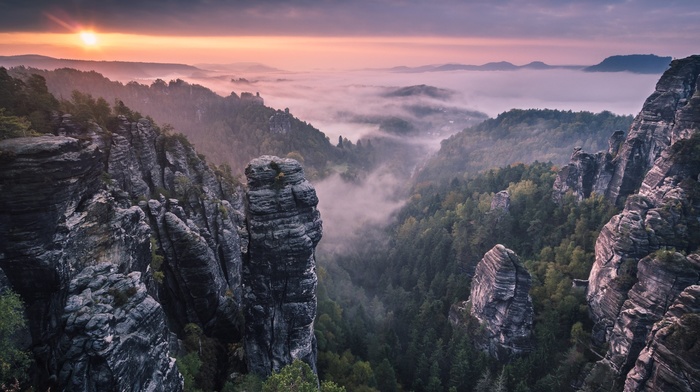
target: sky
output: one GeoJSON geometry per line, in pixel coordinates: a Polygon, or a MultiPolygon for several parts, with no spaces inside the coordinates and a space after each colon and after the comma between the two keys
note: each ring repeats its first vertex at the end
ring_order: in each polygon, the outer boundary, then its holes
{"type": "Polygon", "coordinates": [[[0,0],[0,55],[39,54],[62,58],[105,60],[210,63],[258,62],[288,70],[347,69],[453,63],[476,64],[505,60],[519,65],[538,60],[553,64],[595,64],[610,55],[636,53],[683,57],[700,52],[697,38],[700,34],[700,3],[696,0],[620,0],[616,1],[532,0],[163,0],[70,0],[62,1],[36,0],[0,0]],[[79,35],[86,31],[94,32],[93,36],[79,35]]]}

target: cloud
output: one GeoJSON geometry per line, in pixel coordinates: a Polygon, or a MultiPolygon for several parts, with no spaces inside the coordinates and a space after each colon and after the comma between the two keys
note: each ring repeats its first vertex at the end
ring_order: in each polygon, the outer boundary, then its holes
{"type": "Polygon", "coordinates": [[[377,35],[507,37],[569,37],[576,38],[653,37],[657,34],[690,40],[700,35],[700,24],[696,23],[700,11],[695,0],[677,1],[606,1],[540,0],[536,1],[510,0],[495,1],[421,0],[285,1],[281,0],[256,1],[248,0],[214,1],[210,0],[104,1],[75,0],[59,3],[50,0],[28,1],[9,0],[0,5],[0,29],[7,31],[24,31],[51,28],[58,32],[63,27],[49,22],[43,15],[47,13],[63,15],[81,25],[91,24],[110,31],[183,35],[279,35],[368,36],[377,35]]]}

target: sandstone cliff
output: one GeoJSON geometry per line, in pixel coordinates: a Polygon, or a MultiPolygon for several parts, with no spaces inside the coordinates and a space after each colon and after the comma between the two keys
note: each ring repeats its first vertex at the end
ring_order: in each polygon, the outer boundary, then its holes
{"type": "Polygon", "coordinates": [[[689,392],[700,390],[700,349],[697,336],[700,332],[700,286],[694,285],[686,288],[680,295],[661,320],[654,325],[644,348],[641,352],[635,366],[628,375],[624,389],[626,391],[667,391],[671,390],[689,392]]]}
{"type": "MultiPolygon", "coordinates": [[[[511,250],[499,244],[488,251],[477,265],[471,285],[471,292],[469,300],[465,307],[471,316],[476,319],[483,329],[475,337],[476,345],[498,360],[504,361],[532,350],[532,341],[533,305],[529,293],[531,282],[530,274],[525,270],[516,254],[511,250]]],[[[453,324],[458,321],[453,314],[450,318],[453,324]]]]}
{"type": "Polygon", "coordinates": [[[314,189],[304,177],[304,173],[298,161],[267,156],[252,160],[246,169],[249,190],[247,196],[247,218],[250,235],[250,243],[243,268],[243,282],[245,287],[244,312],[246,319],[246,332],[245,345],[249,369],[256,374],[266,376],[297,359],[305,360],[314,370],[316,361],[316,345],[313,327],[316,310],[316,290],[317,278],[315,270],[314,248],[321,238],[322,232],[320,215],[316,207],[318,200],[314,189]]]}
{"type": "MultiPolygon", "coordinates": [[[[209,336],[226,343],[242,341],[245,330],[254,331],[259,321],[251,312],[245,323],[240,316],[244,306],[242,272],[244,255],[248,266],[272,264],[283,266],[304,258],[308,263],[295,276],[291,269],[251,270],[264,285],[248,281],[246,298],[283,298],[278,307],[261,302],[254,308],[286,316],[274,318],[274,335],[258,335],[258,343],[275,347],[274,370],[300,357],[315,365],[313,330],[316,278],[313,266],[313,250],[321,235],[315,194],[296,161],[279,161],[285,178],[270,185],[282,210],[267,215],[274,207],[264,196],[265,191],[251,186],[253,193],[244,201],[243,191],[225,170],[212,170],[181,135],[166,135],[144,119],[132,123],[122,116],[110,133],[93,124],[87,130],[78,128],[64,115],[60,128],[62,135],[0,140],[0,267],[12,287],[25,300],[37,372],[34,383],[39,389],[78,390],[182,390],[182,380],[169,347],[175,333],[182,335],[185,324],[196,323],[209,336]]],[[[252,349],[247,363],[251,370],[274,369],[252,349]]]]}
{"type": "Polygon", "coordinates": [[[656,85],[656,90],[646,101],[641,111],[635,119],[623,143],[619,143],[622,134],[616,133],[611,137],[609,150],[605,153],[601,152],[595,155],[576,150],[572,156],[571,163],[560,172],[555,185],[554,199],[557,200],[570,189],[579,198],[586,197],[594,192],[617,204],[622,204],[625,198],[638,190],[645,175],[651,168],[663,150],[681,139],[689,138],[695,131],[700,123],[700,117],[697,111],[699,96],[698,74],[700,74],[700,56],[695,55],[684,59],[674,60],[656,85]]]}
{"type": "MultiPolygon", "coordinates": [[[[593,333],[594,343],[609,344],[604,359],[598,362],[587,379],[585,389],[620,390],[628,377],[626,390],[682,390],[697,381],[698,373],[685,374],[683,369],[669,368],[663,377],[680,383],[661,387],[654,383],[644,386],[642,373],[651,370],[648,348],[660,321],[683,290],[700,282],[700,256],[697,252],[700,242],[700,91],[697,81],[700,73],[700,56],[676,61],[659,83],[656,93],[649,98],[625,142],[620,147],[620,153],[629,158],[619,161],[607,194],[613,200],[619,200],[638,187],[638,193],[627,197],[624,209],[603,228],[596,242],[596,258],[590,274],[587,295],[591,317],[595,323],[593,333]],[[640,361],[647,363],[641,369],[630,371],[640,361]],[[647,166],[651,156],[656,158],[652,167],[647,166]],[[648,354],[639,354],[646,349],[648,354]]],[[[664,361],[670,360],[674,350],[667,350],[664,361]]],[[[688,365],[697,367],[697,360],[688,365]]]]}

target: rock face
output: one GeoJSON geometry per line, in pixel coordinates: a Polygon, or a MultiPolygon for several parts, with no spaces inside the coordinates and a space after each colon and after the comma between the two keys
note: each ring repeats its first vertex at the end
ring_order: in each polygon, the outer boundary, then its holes
{"type": "Polygon", "coordinates": [[[470,313],[484,328],[484,336],[477,340],[477,344],[495,358],[502,361],[532,350],[531,332],[533,317],[533,306],[529,293],[531,278],[529,274],[521,264],[517,255],[512,251],[499,244],[486,253],[481,261],[477,264],[474,277],[471,285],[471,293],[469,301],[471,306],[470,313]]]}
{"type": "Polygon", "coordinates": [[[280,134],[288,134],[291,130],[291,117],[287,108],[284,112],[279,111],[270,117],[269,122],[269,128],[271,133],[280,134]]]}
{"type": "Polygon", "coordinates": [[[181,332],[185,324],[196,323],[209,335],[229,342],[242,340],[243,326],[237,317],[241,304],[241,275],[242,255],[247,246],[242,193],[223,172],[213,172],[184,138],[163,135],[147,121],[129,122],[122,116],[116,129],[108,134],[93,124],[89,130],[63,126],[62,133],[80,138],[48,136],[5,140],[0,145],[0,265],[11,285],[25,300],[38,372],[35,384],[39,389],[75,390],[79,381],[90,390],[103,390],[112,376],[123,375],[118,390],[150,385],[157,390],[182,390],[182,383],[163,338],[165,331],[181,332]],[[105,310],[96,304],[86,305],[85,312],[109,319],[109,327],[150,344],[141,348],[126,338],[123,348],[107,345],[91,351],[85,342],[101,338],[90,324],[72,327],[68,301],[84,292],[73,290],[74,279],[97,265],[109,265],[110,286],[89,288],[93,291],[131,285],[139,292],[132,316],[143,319],[126,319],[120,307],[105,310]]]}
{"type": "Polygon", "coordinates": [[[313,330],[313,324],[316,312],[316,290],[317,278],[315,268],[314,250],[322,235],[320,215],[316,207],[318,200],[314,189],[304,177],[303,170],[297,161],[268,156],[264,156],[250,162],[245,172],[248,180],[247,213],[250,242],[243,267],[244,299],[244,312],[246,320],[245,346],[249,370],[261,376],[266,376],[297,359],[303,360],[315,370],[316,356],[316,343],[313,330]]]}
{"type": "Polygon", "coordinates": [[[169,358],[168,345],[169,332],[165,323],[165,315],[159,304],[147,294],[145,285],[140,282],[140,272],[131,272],[126,276],[114,271],[115,265],[106,263],[86,268],[72,280],[69,286],[68,297],[62,318],[65,326],[58,348],[65,350],[58,378],[62,390],[73,391],[143,390],[152,391],[169,391],[171,387],[181,385],[183,381],[176,368],[174,358],[169,358]],[[138,363],[138,367],[128,365],[138,363]]]}
{"type": "Polygon", "coordinates": [[[621,143],[624,138],[624,132],[618,130],[610,138],[608,142],[609,146],[607,152],[599,152],[595,154],[589,154],[584,152],[579,148],[575,148],[570,160],[570,163],[559,172],[555,180],[554,187],[553,198],[555,202],[559,203],[568,190],[572,191],[578,201],[588,198],[593,193],[604,195],[614,172],[615,167],[613,161],[616,156],[621,143]]]}
{"type": "Polygon", "coordinates": [[[699,92],[700,56],[696,55],[684,59],[674,60],[657,84],[656,90],[646,101],[640,113],[635,119],[625,140],[618,149],[614,149],[617,132],[611,139],[610,148],[606,154],[599,153],[595,155],[575,151],[570,165],[562,169],[557,179],[554,195],[555,201],[570,189],[578,197],[585,197],[592,192],[602,195],[620,206],[625,198],[638,190],[645,175],[652,167],[663,150],[681,139],[689,138],[698,128],[700,121],[698,110],[700,98],[699,92]]]}
{"type": "MultiPolygon", "coordinates": [[[[604,359],[598,362],[586,381],[586,389],[604,387],[615,391],[627,382],[626,390],[689,390],[687,377],[676,374],[674,384],[650,387],[645,383],[652,366],[649,351],[659,322],[668,316],[669,307],[687,287],[700,283],[700,176],[700,92],[697,81],[700,71],[700,56],[675,62],[657,85],[657,92],[649,98],[631,131],[635,136],[626,140],[620,147],[620,154],[635,156],[617,167],[608,190],[614,201],[638,186],[639,192],[626,198],[625,208],[602,229],[596,243],[596,258],[590,274],[587,295],[591,317],[595,323],[593,334],[594,342],[600,345],[607,343],[608,349],[604,359]],[[650,170],[646,163],[650,156],[657,157],[650,170]],[[603,379],[613,380],[612,387],[603,379]],[[656,124],[651,120],[656,112],[656,124]]],[[[673,350],[664,350],[664,363],[672,362],[673,350]]],[[[677,372],[677,368],[660,371],[657,367],[656,372],[677,372]]],[[[696,360],[688,366],[698,368],[696,360]]]]}
{"type": "Polygon", "coordinates": [[[686,288],[679,296],[660,321],[655,324],[639,357],[634,367],[627,377],[624,388],[625,391],[677,391],[690,392],[700,390],[700,351],[698,345],[698,335],[700,331],[700,286],[694,285],[686,288]]]}

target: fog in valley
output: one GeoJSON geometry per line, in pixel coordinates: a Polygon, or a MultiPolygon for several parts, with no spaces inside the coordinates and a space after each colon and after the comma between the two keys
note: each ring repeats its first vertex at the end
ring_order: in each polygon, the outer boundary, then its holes
{"type": "Polygon", "coordinates": [[[653,90],[659,75],[627,73],[592,73],[569,69],[501,71],[463,71],[400,73],[382,70],[334,71],[294,73],[259,67],[239,67],[233,72],[218,72],[209,76],[189,80],[208,87],[222,95],[245,92],[260,93],[268,106],[280,109],[289,108],[291,114],[321,130],[335,144],[340,136],[355,143],[359,140],[392,140],[399,147],[393,157],[385,157],[387,162],[368,175],[349,183],[336,174],[314,184],[320,199],[319,207],[324,221],[324,239],[319,246],[321,250],[340,250],[352,246],[372,229],[385,225],[403,202],[411,176],[428,156],[439,149],[440,141],[465,128],[513,108],[545,108],[565,110],[599,112],[607,110],[617,114],[637,114],[646,98],[653,90]],[[403,132],[388,132],[382,126],[382,118],[404,118],[416,128],[403,132]],[[420,86],[424,88],[405,89],[410,86],[420,86]]]}

